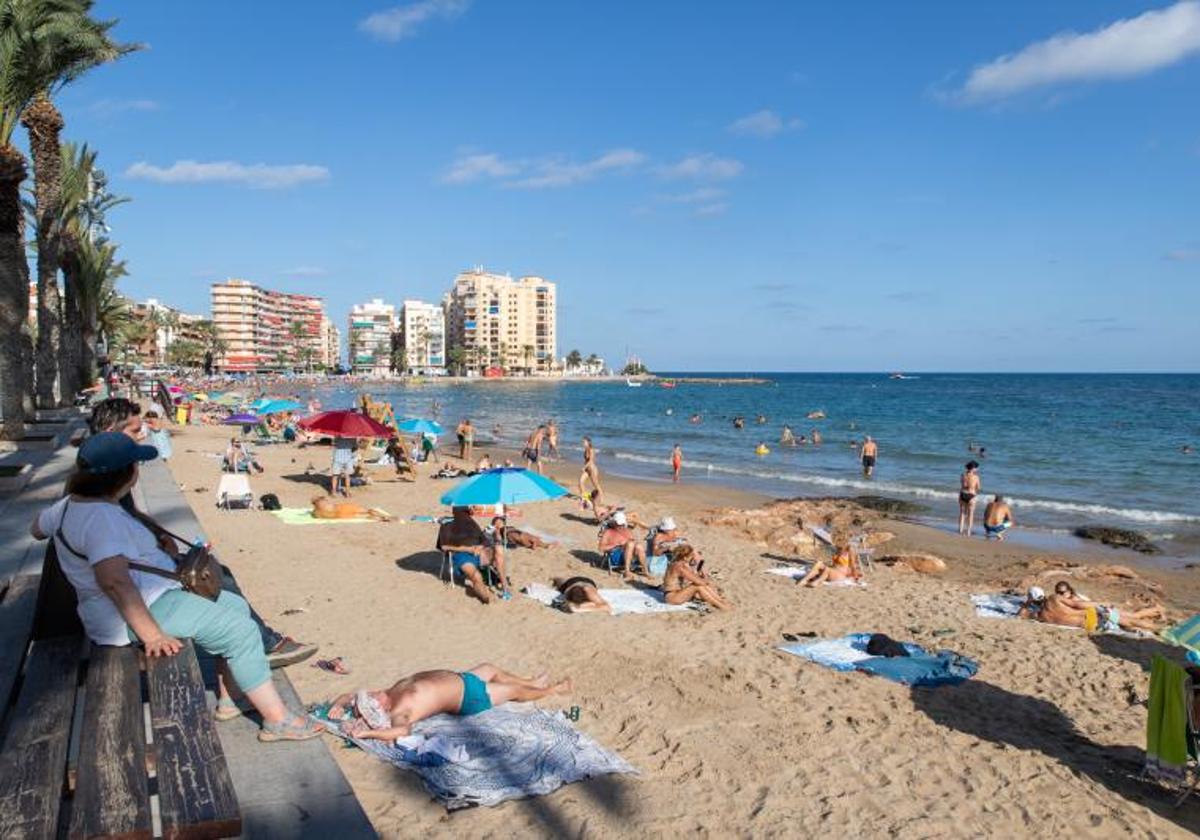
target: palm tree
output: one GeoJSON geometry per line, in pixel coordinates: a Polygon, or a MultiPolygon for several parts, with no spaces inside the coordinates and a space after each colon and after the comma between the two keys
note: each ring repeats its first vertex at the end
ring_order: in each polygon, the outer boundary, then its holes
{"type": "Polygon", "coordinates": [[[583,358],[581,354],[577,349],[573,349],[567,356],[565,361],[568,369],[576,369],[580,367],[583,361],[583,358]]]}
{"type": "Polygon", "coordinates": [[[458,345],[454,345],[449,350],[446,358],[448,366],[455,375],[463,375],[467,363],[468,355],[467,351],[462,347],[458,345]]]}
{"type": "Polygon", "coordinates": [[[94,369],[96,345],[99,337],[111,337],[117,335],[128,316],[129,302],[116,292],[116,281],[127,274],[125,261],[116,259],[117,245],[102,240],[95,242],[83,240],[76,252],[77,260],[76,290],[81,316],[82,356],[80,360],[81,367],[90,373],[94,369]]]}
{"type": "MultiPolygon", "coordinates": [[[[108,34],[117,21],[98,21],[89,17],[93,0],[10,0],[7,4],[15,15],[25,14],[36,26],[31,51],[21,59],[30,63],[46,81],[21,113],[21,123],[27,130],[34,164],[35,226],[37,246],[37,287],[38,291],[36,367],[36,396],[38,407],[52,407],[54,400],[54,384],[58,366],[59,339],[61,327],[57,281],[60,242],[56,220],[62,181],[62,159],[59,136],[65,122],[50,98],[54,92],[96,66],[116,59],[140,47],[115,43],[108,34]]],[[[64,399],[69,401],[74,394],[63,392],[64,399]]]]}
{"type": "Polygon", "coordinates": [[[308,333],[306,325],[301,320],[293,320],[288,325],[288,335],[292,342],[292,348],[291,361],[294,366],[299,362],[302,355],[302,350],[307,344],[308,333]]]}

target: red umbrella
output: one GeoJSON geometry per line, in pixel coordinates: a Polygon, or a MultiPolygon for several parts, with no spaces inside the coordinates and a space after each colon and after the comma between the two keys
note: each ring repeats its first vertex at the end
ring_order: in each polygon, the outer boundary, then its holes
{"type": "Polygon", "coordinates": [[[389,438],[396,434],[394,430],[361,413],[350,410],[331,410],[300,420],[297,424],[306,431],[340,437],[355,438],[389,438]]]}

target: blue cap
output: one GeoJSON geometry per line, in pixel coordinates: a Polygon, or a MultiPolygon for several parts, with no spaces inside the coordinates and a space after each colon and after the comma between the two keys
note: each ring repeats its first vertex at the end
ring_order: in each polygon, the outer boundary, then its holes
{"type": "Polygon", "coordinates": [[[101,474],[119,471],[136,462],[152,460],[159,455],[155,447],[136,443],[132,438],[122,432],[103,432],[87,438],[79,448],[76,461],[77,467],[90,473],[101,474]]]}

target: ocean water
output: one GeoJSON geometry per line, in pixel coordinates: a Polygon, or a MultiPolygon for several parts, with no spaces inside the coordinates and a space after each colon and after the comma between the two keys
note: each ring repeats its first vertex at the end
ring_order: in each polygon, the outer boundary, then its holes
{"type": "MultiPolygon", "coordinates": [[[[678,442],[684,450],[684,481],[724,484],[782,496],[881,494],[923,503],[931,521],[955,522],[958,477],[973,445],[986,447],[981,470],[984,493],[1011,496],[1018,522],[1048,532],[1066,532],[1081,524],[1107,524],[1139,529],[1160,540],[1171,555],[1192,556],[1200,551],[1200,455],[1181,452],[1186,444],[1200,449],[1200,375],[918,374],[900,381],[883,374],[747,374],[769,380],[768,384],[680,384],[672,390],[651,384],[633,389],[621,382],[523,382],[363,387],[407,416],[431,416],[435,401],[444,426],[468,415],[485,435],[497,427],[501,443],[518,445],[536,423],[552,417],[559,423],[562,456],[578,460],[581,435],[589,434],[599,449],[601,470],[634,477],[668,479],[670,448],[678,442]],[[870,433],[879,443],[879,462],[873,479],[864,479],[851,444],[870,433]],[[782,447],[777,444],[784,423],[798,436],[819,429],[824,439],[820,446],[782,447]],[[770,455],[759,457],[754,451],[760,440],[769,444],[770,455]],[[825,412],[825,420],[804,419],[813,409],[825,412]],[[747,419],[743,430],[732,427],[735,414],[747,419]],[[702,423],[689,423],[692,413],[701,413],[702,423]]],[[[351,404],[357,391],[342,389],[323,395],[327,406],[351,404]]],[[[686,374],[690,377],[729,378],[732,374],[686,374]]]]}

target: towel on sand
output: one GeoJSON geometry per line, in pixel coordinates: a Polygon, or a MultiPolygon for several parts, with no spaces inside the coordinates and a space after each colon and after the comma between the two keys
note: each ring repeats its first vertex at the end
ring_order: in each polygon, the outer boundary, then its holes
{"type": "Polygon", "coordinates": [[[1184,780],[1188,756],[1188,744],[1187,731],[1190,725],[1191,693],[1191,682],[1184,668],[1156,654],[1152,659],[1146,735],[1147,740],[1145,770],[1150,775],[1180,782],[1184,780]]]}
{"type": "Polygon", "coordinates": [[[374,740],[356,740],[342,732],[338,723],[313,714],[335,733],[386,762],[418,774],[429,792],[450,810],[477,805],[493,806],[506,800],[546,794],[575,781],[606,774],[638,772],[620,756],[603,748],[587,735],[574,728],[562,714],[516,704],[505,704],[471,717],[438,715],[414,724],[414,735],[440,742],[441,750],[422,753],[406,746],[374,740]],[[446,756],[465,757],[465,761],[449,760],[446,756]]]}
{"type": "MultiPolygon", "coordinates": [[[[612,606],[612,615],[645,614],[688,611],[696,608],[693,604],[681,605],[673,605],[663,602],[661,593],[653,590],[625,589],[599,589],[599,594],[612,606]]],[[[552,605],[561,595],[557,590],[544,584],[531,583],[522,590],[523,594],[548,606],[552,605]]]]}
{"type": "Polygon", "coordinates": [[[960,683],[976,674],[979,666],[975,661],[950,651],[930,653],[916,644],[902,643],[910,655],[906,657],[893,657],[871,656],[865,652],[871,633],[855,633],[836,639],[780,645],[778,649],[839,671],[860,670],[906,685],[928,687],[960,683]]]}
{"type": "MultiPolygon", "coordinates": [[[[776,567],[764,570],[766,573],[790,578],[798,581],[808,574],[810,567],[806,565],[793,565],[776,567]]],[[[865,580],[843,579],[836,581],[826,581],[824,585],[842,587],[864,587],[868,585],[865,580]]]]}
{"type": "Polygon", "coordinates": [[[315,519],[310,508],[282,508],[282,509],[270,512],[284,523],[290,525],[314,525],[347,524],[371,522],[378,521],[367,517],[344,519],[315,519]]]}

